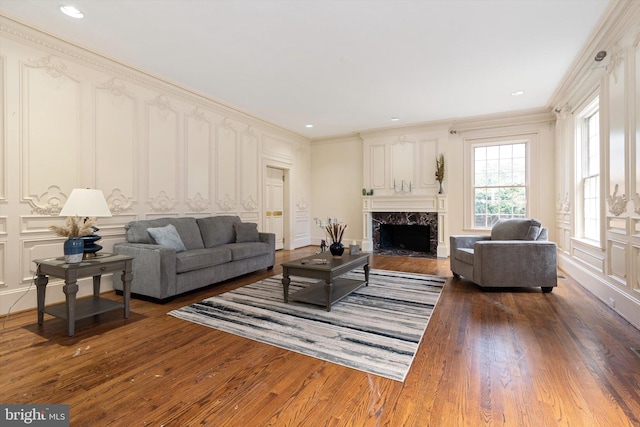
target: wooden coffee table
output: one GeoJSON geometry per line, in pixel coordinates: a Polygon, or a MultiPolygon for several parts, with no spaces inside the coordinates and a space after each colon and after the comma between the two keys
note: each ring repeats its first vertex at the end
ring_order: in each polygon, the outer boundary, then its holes
{"type": "Polygon", "coordinates": [[[318,305],[325,306],[327,311],[331,311],[331,305],[363,286],[368,286],[369,276],[369,253],[353,255],[346,253],[339,257],[333,257],[329,252],[325,252],[289,262],[283,263],[283,276],[282,280],[285,303],[289,303],[289,299],[318,305]],[[289,297],[290,276],[300,276],[310,278],[320,279],[320,281],[300,290],[289,297]],[[338,277],[359,267],[363,267],[365,275],[365,281],[349,279],[338,277]]]}

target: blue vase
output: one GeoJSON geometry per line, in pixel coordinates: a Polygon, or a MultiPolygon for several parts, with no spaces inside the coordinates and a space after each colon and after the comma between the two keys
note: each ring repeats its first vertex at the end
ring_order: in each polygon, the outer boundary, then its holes
{"type": "Polygon", "coordinates": [[[82,239],[78,237],[71,237],[66,240],[63,245],[65,262],[70,264],[75,263],[79,263],[83,260],[84,243],[82,239]]]}

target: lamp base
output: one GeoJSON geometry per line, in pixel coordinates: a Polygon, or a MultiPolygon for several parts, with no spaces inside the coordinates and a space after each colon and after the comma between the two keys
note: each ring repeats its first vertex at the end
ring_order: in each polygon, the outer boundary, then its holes
{"type": "Polygon", "coordinates": [[[101,236],[93,234],[95,235],[85,236],[81,238],[84,242],[84,246],[83,259],[88,259],[96,257],[96,253],[102,249],[102,246],[95,243],[97,241],[101,239],[101,236]]]}

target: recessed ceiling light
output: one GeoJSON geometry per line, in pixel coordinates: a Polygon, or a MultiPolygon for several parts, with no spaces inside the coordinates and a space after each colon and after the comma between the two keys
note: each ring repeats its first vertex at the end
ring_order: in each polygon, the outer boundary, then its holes
{"type": "Polygon", "coordinates": [[[307,128],[312,128],[315,126],[312,124],[308,124],[304,126],[307,128]]]}
{"type": "Polygon", "coordinates": [[[397,117],[393,117],[389,120],[396,122],[394,121],[399,121],[399,118],[397,117]]]}
{"type": "Polygon", "coordinates": [[[71,17],[75,18],[80,19],[84,17],[84,14],[79,10],[73,6],[69,5],[64,5],[60,6],[60,11],[65,14],[71,17]]]}
{"type": "Polygon", "coordinates": [[[524,94],[525,92],[521,90],[517,90],[519,91],[515,91],[511,93],[513,97],[514,96],[519,96],[524,94]]]}

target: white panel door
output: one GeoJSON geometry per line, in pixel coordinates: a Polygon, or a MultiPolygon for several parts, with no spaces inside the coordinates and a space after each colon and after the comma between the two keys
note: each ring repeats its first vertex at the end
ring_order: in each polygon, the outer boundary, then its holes
{"type": "Polygon", "coordinates": [[[267,167],[267,173],[265,191],[265,231],[270,232],[275,234],[276,244],[275,246],[276,250],[283,249],[284,245],[283,230],[284,232],[284,170],[267,167]]]}

